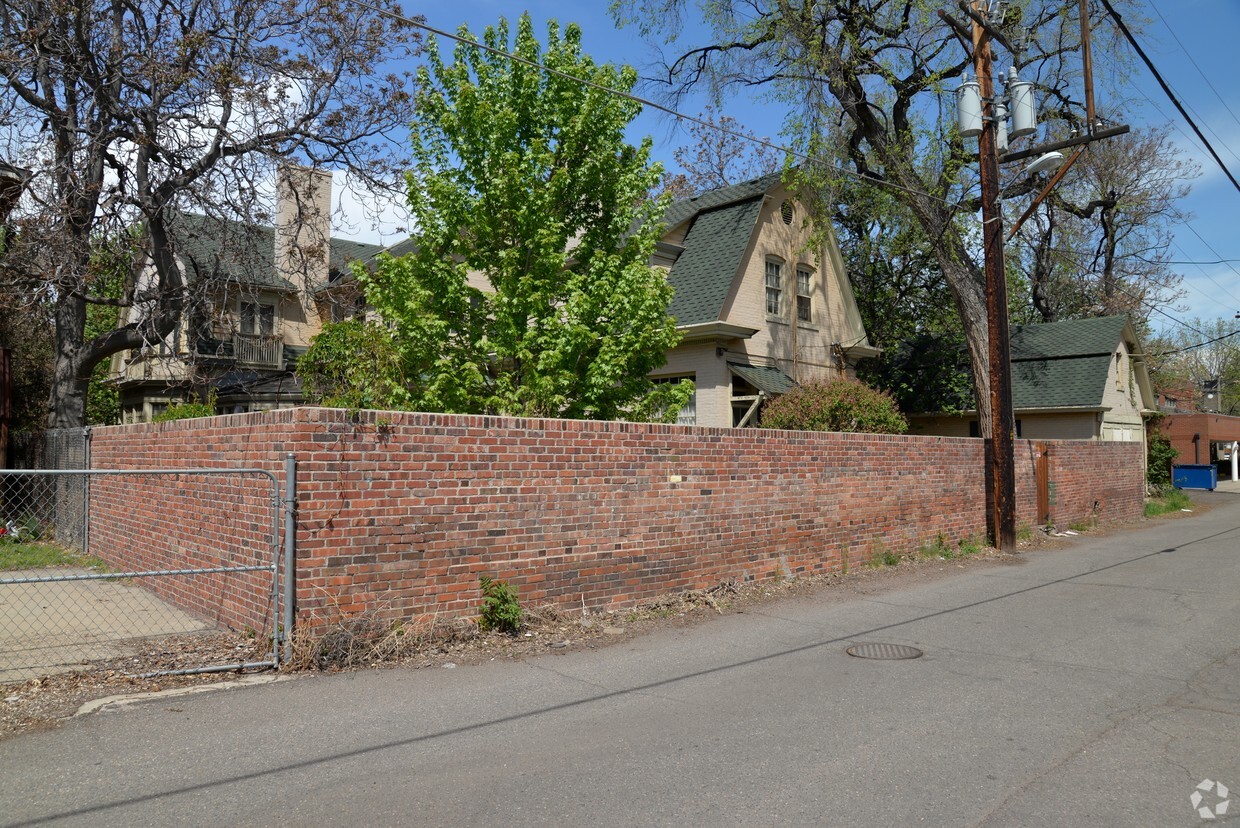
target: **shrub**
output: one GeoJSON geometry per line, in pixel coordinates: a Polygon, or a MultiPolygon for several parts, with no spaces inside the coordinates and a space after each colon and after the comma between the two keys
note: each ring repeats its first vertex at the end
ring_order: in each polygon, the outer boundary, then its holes
{"type": "Polygon", "coordinates": [[[174,404],[152,418],[153,422],[165,422],[195,418],[215,416],[217,404],[216,392],[212,390],[204,401],[196,397],[188,401],[174,404]]]}
{"type": "Polygon", "coordinates": [[[298,361],[296,371],[308,403],[350,409],[401,409],[409,399],[405,386],[403,361],[390,331],[380,323],[358,320],[324,324],[321,332],[314,337],[308,350],[298,361]]]}
{"type": "Polygon", "coordinates": [[[517,598],[516,590],[503,581],[498,581],[484,575],[479,579],[483,596],[479,628],[484,631],[494,630],[515,635],[522,627],[524,614],[517,598]]]}
{"type": "Polygon", "coordinates": [[[1163,494],[1171,490],[1171,467],[1179,453],[1171,444],[1169,439],[1155,430],[1149,437],[1147,445],[1147,481],[1150,492],[1156,495],[1163,494]]]}
{"type": "Polygon", "coordinates": [[[908,431],[907,421],[890,395],[856,381],[840,379],[825,383],[818,382],[801,386],[766,403],[761,414],[761,427],[777,429],[902,434],[908,431]]]}

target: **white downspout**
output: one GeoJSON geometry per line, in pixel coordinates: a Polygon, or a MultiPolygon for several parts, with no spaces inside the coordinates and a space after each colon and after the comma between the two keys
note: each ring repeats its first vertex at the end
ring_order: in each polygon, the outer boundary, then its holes
{"type": "Polygon", "coordinates": [[[1240,441],[1233,441],[1231,448],[1231,478],[1233,482],[1240,481],[1240,441]]]}

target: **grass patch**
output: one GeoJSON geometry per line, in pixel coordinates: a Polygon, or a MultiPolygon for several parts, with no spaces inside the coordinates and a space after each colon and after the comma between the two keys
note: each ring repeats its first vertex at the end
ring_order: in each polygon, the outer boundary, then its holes
{"type": "Polygon", "coordinates": [[[981,536],[975,536],[963,538],[954,546],[943,532],[939,532],[935,538],[922,544],[919,550],[919,556],[927,558],[937,558],[947,560],[962,557],[968,557],[980,553],[985,547],[985,542],[981,536]]]}
{"type": "Polygon", "coordinates": [[[102,565],[102,561],[96,558],[77,554],[50,543],[1,541],[0,546],[0,571],[6,571],[67,566],[83,566],[95,568],[102,565]]]}
{"type": "Polygon", "coordinates": [[[1027,523],[1020,525],[1017,529],[1016,536],[1018,541],[1030,541],[1033,537],[1033,529],[1031,525],[1027,523]]]}
{"type": "Polygon", "coordinates": [[[901,557],[898,553],[888,549],[880,542],[876,542],[871,547],[868,563],[870,567],[876,569],[886,567],[893,567],[899,565],[901,557]]]}
{"type": "Polygon", "coordinates": [[[1180,490],[1173,489],[1164,496],[1147,499],[1144,505],[1144,516],[1150,518],[1165,514],[1179,511],[1193,506],[1191,499],[1180,490]]]}

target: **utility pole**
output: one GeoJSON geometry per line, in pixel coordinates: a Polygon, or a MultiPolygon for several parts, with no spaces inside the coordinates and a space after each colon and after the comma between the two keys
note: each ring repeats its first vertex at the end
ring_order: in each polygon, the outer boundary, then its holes
{"type": "Polygon", "coordinates": [[[974,0],[971,29],[975,75],[980,88],[983,110],[983,123],[979,141],[979,161],[988,324],[991,425],[990,432],[990,527],[994,544],[1001,550],[1006,551],[1015,548],[1015,522],[1014,423],[1011,381],[1010,339],[1004,258],[1002,215],[998,201],[1000,190],[997,135],[998,124],[994,85],[990,27],[986,25],[987,5],[983,0],[974,0]]]}
{"type": "MultiPolygon", "coordinates": [[[[1007,163],[1041,155],[1025,174],[1059,169],[1013,226],[1009,239],[1049,194],[1090,142],[1127,133],[1129,126],[1101,129],[1095,110],[1087,0],[1079,0],[1087,127],[1084,135],[1013,152],[1006,151],[1000,160],[998,136],[1002,111],[994,91],[992,41],[997,41],[1016,58],[1016,51],[989,17],[992,4],[1001,19],[1003,0],[958,0],[958,7],[971,21],[968,27],[941,9],[938,14],[972,55],[976,82],[965,81],[957,91],[960,136],[978,138],[989,345],[988,352],[991,413],[988,467],[989,525],[996,546],[1003,551],[1015,546],[1014,416],[1011,392],[1010,338],[1007,303],[1002,216],[998,202],[1000,190],[999,162],[1007,163]],[[1066,163],[1057,149],[1078,148],[1066,163]]],[[[1022,137],[1036,133],[1036,111],[1029,82],[1016,80],[1015,67],[1006,81],[1008,112],[1012,117],[1011,137],[1022,137]]]]}

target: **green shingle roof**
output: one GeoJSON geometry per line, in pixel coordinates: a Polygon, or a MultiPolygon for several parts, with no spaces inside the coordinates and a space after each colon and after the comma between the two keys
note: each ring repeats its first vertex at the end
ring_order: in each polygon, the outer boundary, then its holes
{"type": "Polygon", "coordinates": [[[668,228],[673,228],[701,212],[740,201],[745,201],[762,196],[772,187],[781,181],[782,172],[776,172],[730,186],[710,190],[693,197],[674,202],[668,209],[664,216],[664,222],[668,228]]]}
{"type": "Polygon", "coordinates": [[[749,243],[762,205],[761,196],[702,213],[695,219],[683,243],[684,250],[673,265],[667,278],[675,291],[668,312],[681,326],[715,321],[720,318],[725,300],[749,243]]]}
{"type": "Polygon", "coordinates": [[[1118,345],[1127,321],[1126,316],[1109,316],[1020,326],[1014,326],[1011,336],[1011,351],[1013,360],[1042,358],[1071,357],[1113,353],[1118,345]]]}
{"type": "Polygon", "coordinates": [[[763,196],[781,181],[782,173],[776,172],[734,185],[715,189],[672,204],[663,218],[668,229],[692,221],[682,245],[684,249],[669,271],[668,278],[675,292],[668,312],[681,326],[717,321],[722,316],[723,306],[755,227],[761,209],[763,196]]]}
{"type": "Polygon", "coordinates": [[[746,380],[749,384],[762,391],[772,394],[783,394],[797,386],[796,382],[785,373],[776,368],[763,366],[743,365],[735,363],[729,363],[729,367],[732,372],[746,380]]]}
{"type": "Polygon", "coordinates": [[[1013,405],[1015,409],[1085,407],[1102,407],[1112,357],[1121,340],[1127,320],[1123,315],[1013,327],[1011,338],[1013,405]]]}
{"type": "MultiPolygon", "coordinates": [[[[221,276],[231,282],[254,287],[266,287],[278,290],[295,291],[299,288],[276,274],[274,256],[275,228],[193,214],[183,214],[176,217],[171,229],[177,253],[185,263],[191,280],[209,275],[221,276]]],[[[347,271],[349,261],[368,257],[381,249],[378,245],[333,238],[330,242],[330,269],[337,272],[347,271]]]]}

